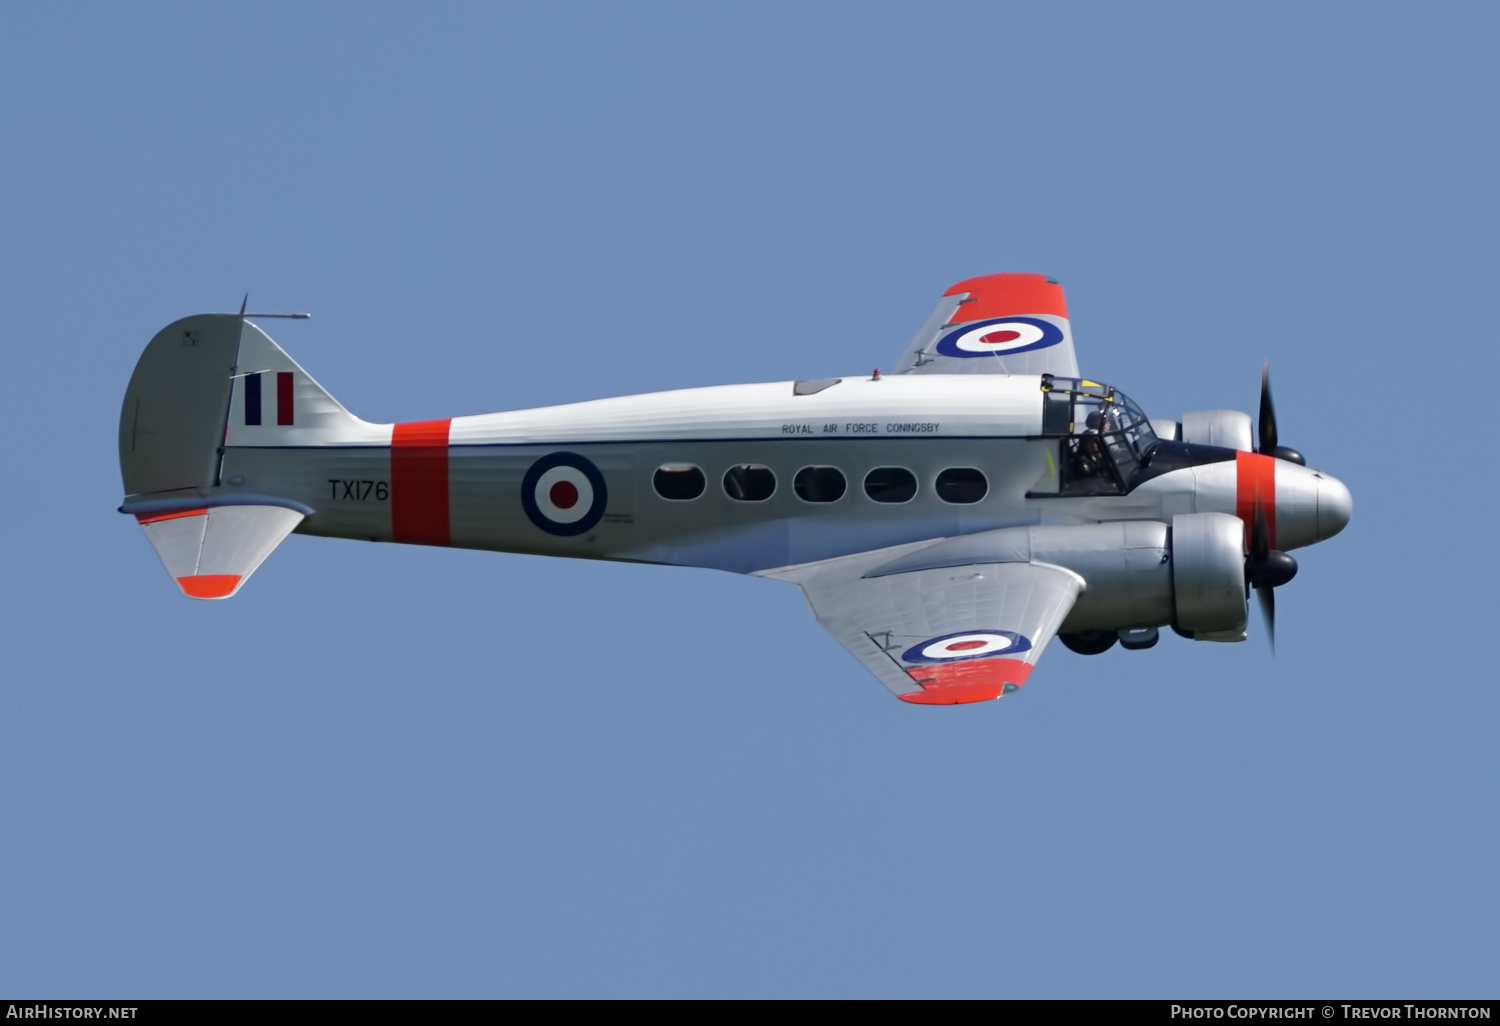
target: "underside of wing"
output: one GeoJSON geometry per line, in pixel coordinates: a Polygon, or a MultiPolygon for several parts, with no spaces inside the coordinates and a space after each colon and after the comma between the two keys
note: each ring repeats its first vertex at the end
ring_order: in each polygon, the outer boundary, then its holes
{"type": "Polygon", "coordinates": [[[973,373],[1050,374],[1063,377],[1079,376],[1063,289],[1055,282],[1040,274],[1002,273],[968,279],[949,288],[893,369],[893,373],[973,373]]]}
{"type": "Polygon", "coordinates": [[[775,573],[776,577],[799,582],[819,622],[900,699],[917,704],[959,704],[996,699],[1021,687],[1084,587],[1083,579],[1067,569],[1040,563],[986,563],[891,573],[882,572],[882,565],[901,557],[890,549],[775,573]]]}

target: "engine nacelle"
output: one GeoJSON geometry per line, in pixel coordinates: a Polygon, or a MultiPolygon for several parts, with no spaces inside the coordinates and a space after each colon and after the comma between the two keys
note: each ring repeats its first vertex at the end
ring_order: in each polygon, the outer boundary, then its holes
{"type": "Polygon", "coordinates": [[[1222,409],[1184,413],[1181,421],[1180,440],[1187,443],[1217,446],[1245,451],[1254,451],[1251,419],[1249,414],[1239,411],[1222,409]]]}
{"type": "Polygon", "coordinates": [[[1156,438],[1167,441],[1182,441],[1182,424],[1177,421],[1152,417],[1149,421],[1156,438]]]}
{"type": "Polygon", "coordinates": [[[1063,632],[1116,631],[1172,625],[1203,640],[1240,640],[1246,620],[1245,559],[1242,522],[1230,514],[1205,513],[1175,516],[1171,526],[1159,521],[1119,521],[1099,524],[1053,525],[1005,528],[950,538],[879,566],[864,574],[870,578],[929,569],[1011,562],[1051,563],[1082,575],[1087,585],[1061,627],[1063,632]]]}
{"type": "Polygon", "coordinates": [[[1245,573],[1244,524],[1237,516],[1221,513],[1198,513],[1173,516],[1172,524],[1172,570],[1176,627],[1194,635],[1227,633],[1236,637],[1243,633],[1247,617],[1245,573]]]}
{"type": "Polygon", "coordinates": [[[1175,617],[1168,525],[1159,521],[1118,521],[1099,524],[1057,525],[1005,528],[951,538],[876,568],[864,576],[873,577],[918,570],[989,563],[1026,562],[1048,563],[1064,567],[1082,576],[1087,584],[1061,628],[1065,632],[1143,628],[1168,625],[1175,617]]]}

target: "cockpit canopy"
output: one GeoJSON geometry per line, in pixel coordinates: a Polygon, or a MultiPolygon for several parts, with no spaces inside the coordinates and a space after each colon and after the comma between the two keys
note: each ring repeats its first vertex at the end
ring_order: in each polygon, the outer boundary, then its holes
{"type": "Polygon", "coordinates": [[[1061,438],[1059,467],[1059,495],[1118,494],[1128,489],[1148,451],[1158,440],[1147,417],[1131,399],[1111,386],[1089,380],[1042,375],[1041,387],[1044,394],[1042,434],[1061,438]]]}

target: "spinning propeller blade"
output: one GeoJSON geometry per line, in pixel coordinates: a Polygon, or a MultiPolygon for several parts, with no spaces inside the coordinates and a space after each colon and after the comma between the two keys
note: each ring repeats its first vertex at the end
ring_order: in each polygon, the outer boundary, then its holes
{"type": "Polygon", "coordinates": [[[1258,444],[1255,452],[1303,465],[1305,465],[1305,459],[1299,451],[1279,445],[1276,418],[1269,382],[1269,366],[1267,361],[1263,364],[1258,421],[1258,444]]]}
{"type": "Polygon", "coordinates": [[[1267,361],[1263,364],[1258,421],[1258,453],[1275,456],[1278,442],[1278,435],[1274,408],[1269,383],[1269,366],[1267,361]]]}
{"type": "MultiPolygon", "coordinates": [[[[1288,553],[1271,549],[1269,519],[1262,496],[1256,493],[1246,563],[1246,584],[1255,589],[1266,626],[1273,655],[1275,650],[1275,609],[1274,588],[1291,581],[1297,571],[1297,563],[1288,553]]],[[[1301,455],[1294,451],[1277,445],[1277,430],[1270,390],[1267,363],[1263,368],[1259,417],[1259,453],[1302,463],[1301,455]]]]}
{"type": "Polygon", "coordinates": [[[1267,587],[1261,587],[1256,589],[1259,602],[1268,633],[1268,638],[1273,656],[1275,652],[1275,608],[1274,589],[1267,587]]]}
{"type": "MultiPolygon", "coordinates": [[[[1271,557],[1268,520],[1261,498],[1257,494],[1249,544],[1248,569],[1266,624],[1273,654],[1274,650],[1274,585],[1263,579],[1271,557]]],[[[1263,387],[1262,404],[1262,425],[1270,403],[1268,390],[1263,387]]],[[[1271,439],[1275,437],[1274,422],[1270,431],[1271,439]]],[[[1262,428],[1262,440],[1266,436],[1262,428]]]]}

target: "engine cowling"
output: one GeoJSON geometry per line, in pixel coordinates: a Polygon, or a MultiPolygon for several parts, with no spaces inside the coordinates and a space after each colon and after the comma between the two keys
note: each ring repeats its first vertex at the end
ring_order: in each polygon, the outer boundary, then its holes
{"type": "Polygon", "coordinates": [[[1244,526],[1239,517],[1223,513],[1194,513],[1174,516],[1172,520],[1172,555],[1175,626],[1196,636],[1207,634],[1243,634],[1247,617],[1244,526]]]}
{"type": "Polygon", "coordinates": [[[1243,451],[1254,451],[1251,417],[1246,413],[1234,410],[1221,409],[1185,413],[1181,419],[1180,437],[1182,442],[1237,449],[1243,451]]]}

